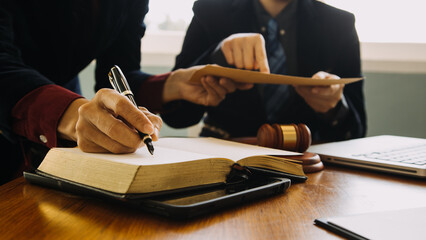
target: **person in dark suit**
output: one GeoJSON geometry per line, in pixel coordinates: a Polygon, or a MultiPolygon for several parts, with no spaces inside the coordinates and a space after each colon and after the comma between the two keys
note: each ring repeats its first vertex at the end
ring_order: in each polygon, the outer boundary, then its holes
{"type": "MultiPolygon", "coordinates": [[[[324,79],[337,79],[341,77],[361,77],[359,41],[355,28],[353,14],[344,11],[314,0],[197,0],[193,7],[194,16],[186,34],[181,52],[176,58],[175,69],[204,64],[215,63],[220,65],[275,73],[324,79]],[[276,69],[272,69],[277,59],[282,62],[276,69]],[[282,54],[278,56],[274,46],[281,49],[282,54]]],[[[247,91],[236,91],[230,94],[216,107],[208,107],[180,100],[169,104],[173,109],[162,114],[163,121],[172,127],[179,128],[186,127],[196,124],[204,117],[204,124],[200,135],[228,138],[255,136],[259,127],[264,123],[306,123],[311,130],[313,141],[332,141],[363,137],[366,132],[366,118],[363,93],[363,80],[345,86],[338,84],[327,87],[313,86],[273,86],[279,93],[265,92],[271,87],[259,84],[247,91]],[[275,103],[267,104],[273,95],[275,103]]]]}
{"type": "Polygon", "coordinates": [[[197,68],[181,69],[162,75],[151,75],[140,71],[141,50],[141,39],[145,33],[144,17],[148,10],[148,0],[66,0],[62,1],[50,0],[36,0],[32,1],[16,0],[0,0],[0,82],[1,86],[0,103],[0,151],[2,155],[0,165],[0,184],[22,174],[23,169],[36,168],[49,148],[60,146],[79,146],[83,151],[121,153],[132,152],[144,145],[134,128],[152,136],[153,140],[157,139],[162,120],[145,108],[136,109],[128,99],[112,90],[107,75],[113,65],[118,65],[126,75],[137,102],[155,112],[162,111],[162,104],[172,100],[183,99],[199,104],[208,105],[217,105],[229,91],[241,87],[251,86],[236,84],[227,79],[219,79],[212,76],[204,76],[199,84],[191,84],[187,82],[197,68]],[[80,96],[78,73],[96,58],[96,95],[91,101],[80,96]]]}

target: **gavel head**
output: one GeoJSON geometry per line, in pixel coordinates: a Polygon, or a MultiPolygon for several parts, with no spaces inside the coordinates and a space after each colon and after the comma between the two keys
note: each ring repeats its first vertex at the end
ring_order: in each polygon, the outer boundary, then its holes
{"type": "Polygon", "coordinates": [[[257,135],[257,145],[261,146],[280,149],[297,152],[304,152],[308,149],[311,144],[311,133],[309,128],[304,124],[290,124],[286,125],[274,124],[263,124],[259,129],[257,135]]]}

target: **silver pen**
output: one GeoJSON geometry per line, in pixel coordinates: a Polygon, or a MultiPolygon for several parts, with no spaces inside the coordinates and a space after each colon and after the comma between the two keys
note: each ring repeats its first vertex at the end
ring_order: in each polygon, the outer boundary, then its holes
{"type": "MultiPolygon", "coordinates": [[[[108,75],[110,83],[115,90],[121,94],[126,97],[137,107],[137,105],[135,101],[134,96],[132,92],[124,75],[119,67],[115,65],[115,66],[111,68],[111,70],[108,75]]],[[[152,156],[154,152],[154,148],[152,142],[152,138],[148,135],[137,130],[138,133],[142,140],[145,144],[147,148],[152,156]]]]}

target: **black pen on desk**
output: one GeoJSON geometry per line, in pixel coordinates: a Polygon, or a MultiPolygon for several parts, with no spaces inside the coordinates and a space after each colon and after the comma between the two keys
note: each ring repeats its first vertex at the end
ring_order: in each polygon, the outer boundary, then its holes
{"type": "MultiPolygon", "coordinates": [[[[111,68],[111,70],[108,75],[111,84],[116,91],[125,96],[137,107],[137,105],[135,101],[134,96],[132,92],[124,75],[119,67],[115,65],[115,66],[111,68]]],[[[151,155],[153,155],[154,149],[150,135],[145,134],[137,130],[137,131],[139,135],[142,139],[151,155]]]]}

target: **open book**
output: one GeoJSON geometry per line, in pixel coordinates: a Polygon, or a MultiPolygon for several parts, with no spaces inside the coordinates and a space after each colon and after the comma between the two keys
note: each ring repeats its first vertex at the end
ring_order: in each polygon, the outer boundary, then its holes
{"type": "Polygon", "coordinates": [[[315,79],[308,77],[303,77],[284,75],[263,73],[256,71],[237,69],[224,67],[217,65],[207,65],[202,67],[195,72],[191,78],[189,82],[195,82],[200,81],[201,77],[207,75],[211,75],[228,78],[238,82],[250,83],[269,84],[278,84],[301,85],[322,85],[343,84],[347,84],[362,80],[364,78],[352,78],[330,79],[315,79]]]}
{"type": "Polygon", "coordinates": [[[155,143],[155,153],[152,157],[145,148],[138,149],[135,153],[125,154],[86,153],[77,148],[52,148],[38,168],[42,173],[92,187],[120,194],[139,193],[149,193],[217,183],[226,181],[226,176],[231,172],[231,167],[235,162],[239,165],[271,170],[305,177],[301,164],[296,160],[286,159],[278,156],[286,156],[299,155],[299,153],[261,147],[211,138],[161,138],[155,143]]]}

